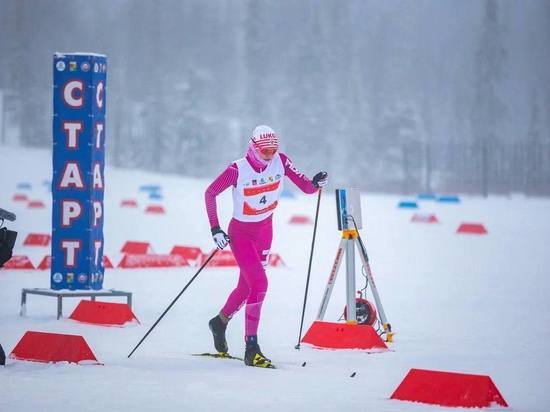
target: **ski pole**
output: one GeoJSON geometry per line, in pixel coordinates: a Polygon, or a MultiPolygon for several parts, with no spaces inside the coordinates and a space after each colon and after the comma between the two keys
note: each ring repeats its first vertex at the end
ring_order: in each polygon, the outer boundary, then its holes
{"type": "Polygon", "coordinates": [[[205,267],[218,251],[218,248],[212,252],[208,258],[202,265],[200,268],[171,303],[143,337],[130,353],[127,358],[130,358],[131,356],[156,326],[180,297],[205,267]]]}
{"type": "Polygon", "coordinates": [[[317,202],[313,234],[312,241],[309,262],[306,284],[302,311],[300,329],[298,341],[297,346],[296,344],[295,349],[300,349],[300,342],[302,337],[302,333],[304,318],[308,292],[310,276],[315,242],[318,219],[320,204],[322,189],[320,187],[317,202]]]}

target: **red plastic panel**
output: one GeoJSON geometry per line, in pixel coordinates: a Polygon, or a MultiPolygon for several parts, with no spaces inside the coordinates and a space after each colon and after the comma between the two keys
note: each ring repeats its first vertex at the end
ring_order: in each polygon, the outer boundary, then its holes
{"type": "Polygon", "coordinates": [[[81,300],[78,305],[70,316],[70,319],[86,323],[111,326],[109,325],[123,325],[128,322],[136,321],[139,323],[137,318],[127,304],[123,303],[102,302],[87,300],[81,300]]]}
{"type": "Polygon", "coordinates": [[[370,325],[358,325],[342,323],[315,321],[311,326],[301,341],[320,348],[341,349],[349,349],[384,350],[388,349],[384,342],[370,325]]]}
{"type": "Polygon", "coordinates": [[[429,404],[456,407],[487,407],[496,405],[508,406],[492,380],[489,376],[437,371],[416,369],[411,369],[400,385],[391,396],[391,399],[419,402],[429,404]]]}
{"type": "Polygon", "coordinates": [[[463,223],[457,228],[457,233],[474,234],[483,235],[488,233],[486,229],[483,224],[477,223],[463,223]]]}
{"type": "Polygon", "coordinates": [[[27,331],[10,354],[10,358],[14,359],[41,362],[64,362],[79,363],[84,362],[88,363],[99,364],[95,356],[82,336],[39,332],[31,331],[27,331]]]}

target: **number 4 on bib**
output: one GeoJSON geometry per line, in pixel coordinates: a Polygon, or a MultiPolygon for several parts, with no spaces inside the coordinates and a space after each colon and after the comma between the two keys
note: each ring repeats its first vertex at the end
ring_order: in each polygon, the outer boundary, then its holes
{"type": "Polygon", "coordinates": [[[266,198],[265,194],[260,200],[259,202],[260,204],[264,204],[265,205],[267,201],[266,198]]]}

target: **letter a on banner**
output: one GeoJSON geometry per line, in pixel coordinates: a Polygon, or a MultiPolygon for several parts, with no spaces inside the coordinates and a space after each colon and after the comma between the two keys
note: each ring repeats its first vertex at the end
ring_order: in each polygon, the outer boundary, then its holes
{"type": "Polygon", "coordinates": [[[51,289],[101,289],[104,277],[103,252],[104,187],[105,141],[106,82],[107,60],[105,55],[77,53],[56,53],[53,60],[54,86],[53,146],[52,215],[52,240],[51,289]]]}

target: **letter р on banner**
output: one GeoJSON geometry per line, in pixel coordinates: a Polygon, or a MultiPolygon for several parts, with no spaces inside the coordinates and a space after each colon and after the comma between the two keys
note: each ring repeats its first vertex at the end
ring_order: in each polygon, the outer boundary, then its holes
{"type": "Polygon", "coordinates": [[[54,112],[53,119],[52,242],[51,289],[101,289],[104,277],[103,254],[104,188],[106,85],[107,59],[105,55],[83,53],[55,53],[53,61],[54,84],[53,91],[54,112]]]}

